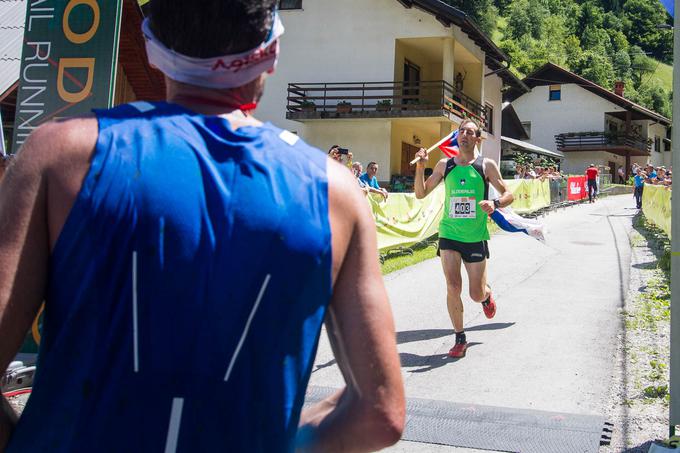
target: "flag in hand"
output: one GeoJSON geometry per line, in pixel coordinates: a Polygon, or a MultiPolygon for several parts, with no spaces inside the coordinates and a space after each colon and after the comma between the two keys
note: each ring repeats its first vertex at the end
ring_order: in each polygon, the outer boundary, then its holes
{"type": "Polygon", "coordinates": [[[451,133],[443,143],[439,145],[439,149],[449,158],[459,155],[459,150],[457,138],[458,136],[458,128],[451,133]]]}

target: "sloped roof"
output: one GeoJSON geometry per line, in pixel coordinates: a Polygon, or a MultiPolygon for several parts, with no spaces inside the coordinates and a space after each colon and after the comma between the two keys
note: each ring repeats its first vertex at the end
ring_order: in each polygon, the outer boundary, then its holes
{"type": "Polygon", "coordinates": [[[504,84],[521,93],[528,92],[529,88],[509,70],[510,58],[499,48],[495,44],[466,13],[439,0],[396,0],[407,8],[415,7],[431,14],[441,23],[445,26],[457,25],[461,30],[469,36],[471,40],[485,52],[485,64],[503,80],[504,84]]]}
{"type": "Polygon", "coordinates": [[[19,78],[21,58],[23,33],[27,4],[27,0],[2,0],[0,3],[0,99],[4,97],[5,93],[12,88],[19,78]]]}
{"type": "MultiPolygon", "coordinates": [[[[609,90],[566,69],[549,62],[524,78],[523,82],[532,89],[537,86],[542,86],[556,84],[567,84],[571,83],[576,84],[610,102],[635,114],[634,119],[646,119],[661,123],[670,127],[671,120],[656,112],[655,112],[609,90]]],[[[507,99],[513,101],[518,98],[524,93],[513,88],[507,94],[507,99]]]]}

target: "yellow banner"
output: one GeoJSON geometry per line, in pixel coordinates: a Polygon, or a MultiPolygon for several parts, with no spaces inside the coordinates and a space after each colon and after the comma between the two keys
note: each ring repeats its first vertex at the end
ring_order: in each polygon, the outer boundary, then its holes
{"type": "Polygon", "coordinates": [[[651,185],[645,184],[643,191],[643,212],[646,218],[652,222],[666,233],[670,240],[671,237],[671,189],[665,186],[651,185]]]}
{"type": "Polygon", "coordinates": [[[416,243],[421,241],[437,233],[444,206],[444,185],[442,184],[425,198],[421,200],[417,200],[414,193],[390,193],[387,201],[382,201],[382,196],[372,195],[367,197],[376,222],[379,250],[416,243]]]}
{"type": "MultiPolygon", "coordinates": [[[[367,198],[369,203],[376,223],[378,242],[378,247],[380,251],[399,246],[405,246],[419,242],[437,233],[443,211],[444,199],[444,184],[440,184],[427,198],[420,200],[416,199],[414,193],[390,193],[388,200],[384,201],[381,196],[372,194],[367,198]]],[[[515,197],[512,207],[515,212],[528,212],[550,205],[550,189],[548,181],[528,180],[505,180],[506,184],[515,197]]]]}
{"type": "Polygon", "coordinates": [[[533,180],[516,179],[512,180],[503,180],[514,197],[514,201],[511,206],[514,211],[518,213],[523,213],[533,211],[550,205],[550,188],[548,180],[533,180]]]}

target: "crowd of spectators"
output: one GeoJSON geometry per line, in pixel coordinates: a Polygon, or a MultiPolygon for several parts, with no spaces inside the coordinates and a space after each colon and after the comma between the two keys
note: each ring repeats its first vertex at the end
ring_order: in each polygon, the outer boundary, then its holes
{"type": "Polygon", "coordinates": [[[541,166],[525,165],[516,165],[515,169],[516,173],[513,179],[537,179],[541,180],[550,179],[561,179],[564,177],[555,166],[549,166],[545,167],[541,166]]]}
{"type": "Polygon", "coordinates": [[[667,186],[670,187],[672,184],[672,167],[667,169],[663,166],[654,167],[650,163],[643,167],[635,163],[632,166],[632,173],[634,177],[637,177],[638,182],[641,178],[647,184],[667,186]]]}
{"type": "Polygon", "coordinates": [[[333,145],[328,152],[329,157],[346,166],[354,175],[360,188],[365,194],[374,193],[382,196],[385,201],[388,197],[388,191],[380,187],[377,180],[378,164],[372,161],[366,166],[366,172],[364,172],[361,162],[356,162],[352,161],[353,155],[347,148],[343,148],[338,145],[333,145]]]}

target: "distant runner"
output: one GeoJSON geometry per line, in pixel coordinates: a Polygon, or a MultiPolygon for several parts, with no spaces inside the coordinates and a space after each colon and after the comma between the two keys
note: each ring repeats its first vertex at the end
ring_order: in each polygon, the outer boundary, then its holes
{"type": "Polygon", "coordinates": [[[464,357],[468,346],[464,329],[464,309],[461,297],[462,287],[461,261],[465,266],[469,281],[470,296],[473,301],[481,303],[486,317],[493,318],[496,312],[496,304],[486,280],[486,261],[489,257],[487,220],[496,208],[509,206],[514,198],[503,181],[497,165],[493,160],[483,157],[476,150],[481,141],[481,130],[475,121],[467,119],[460,124],[458,135],[459,156],[442,159],[437,163],[431,176],[425,182],[424,171],[428,156],[425,149],[420,149],[415,155],[421,159],[416,163],[415,192],[417,198],[424,198],[443,180],[445,184],[445,198],[444,213],[439,230],[439,252],[447,284],[447,307],[455,332],[455,343],[448,355],[454,358],[464,357]],[[501,195],[496,199],[487,201],[490,183],[501,195]]]}

